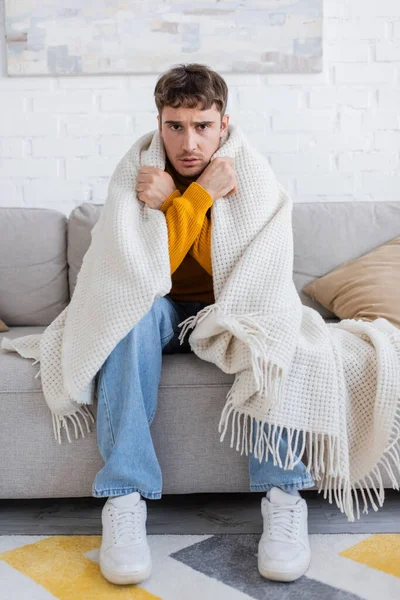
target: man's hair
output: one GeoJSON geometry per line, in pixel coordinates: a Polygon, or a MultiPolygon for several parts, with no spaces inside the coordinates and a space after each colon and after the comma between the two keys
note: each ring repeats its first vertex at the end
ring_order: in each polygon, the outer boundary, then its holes
{"type": "Polygon", "coordinates": [[[175,65],[170,69],[159,77],[156,84],[154,92],[156,106],[161,120],[162,110],[164,106],[169,106],[173,108],[196,108],[200,102],[200,110],[208,110],[215,104],[222,117],[225,113],[228,97],[228,88],[226,83],[221,76],[206,65],[194,63],[185,65],[185,64],[175,65]]]}

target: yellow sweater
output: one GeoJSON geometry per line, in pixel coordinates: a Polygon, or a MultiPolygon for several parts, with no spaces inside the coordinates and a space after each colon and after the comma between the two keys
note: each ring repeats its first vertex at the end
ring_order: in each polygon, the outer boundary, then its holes
{"type": "MultiPolygon", "coordinates": [[[[167,224],[172,286],[169,295],[174,300],[183,302],[192,301],[214,303],[211,257],[211,207],[213,203],[213,199],[203,187],[196,182],[191,183],[188,187],[173,179],[177,188],[163,203],[160,208],[165,215],[167,224]]],[[[173,170],[166,160],[166,171],[174,178],[173,170]]]]}

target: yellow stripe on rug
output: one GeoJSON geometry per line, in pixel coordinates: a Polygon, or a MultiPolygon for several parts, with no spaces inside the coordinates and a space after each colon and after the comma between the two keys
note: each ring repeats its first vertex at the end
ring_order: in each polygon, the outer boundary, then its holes
{"type": "Polygon", "coordinates": [[[394,576],[400,578],[400,534],[375,534],[339,553],[342,556],[394,576]]]}
{"type": "Polygon", "coordinates": [[[110,591],[117,600],[161,600],[159,596],[155,596],[137,585],[120,586],[109,582],[103,577],[98,564],[86,557],[85,553],[101,548],[101,536],[78,536],[53,536],[0,554],[0,559],[30,578],[60,600],[86,600],[90,597],[99,600],[110,600],[110,591]]]}

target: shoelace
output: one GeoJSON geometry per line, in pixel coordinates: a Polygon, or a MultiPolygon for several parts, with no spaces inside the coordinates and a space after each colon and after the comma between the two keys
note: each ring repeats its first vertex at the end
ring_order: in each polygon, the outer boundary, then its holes
{"type": "Polygon", "coordinates": [[[268,525],[270,537],[278,541],[294,542],[297,541],[300,518],[300,514],[302,509],[300,505],[276,505],[270,504],[269,513],[268,525]]]}
{"type": "Polygon", "coordinates": [[[139,543],[143,541],[144,535],[142,520],[141,509],[140,504],[134,508],[129,507],[122,509],[113,508],[114,518],[111,519],[114,540],[118,544],[133,542],[139,543]]]}

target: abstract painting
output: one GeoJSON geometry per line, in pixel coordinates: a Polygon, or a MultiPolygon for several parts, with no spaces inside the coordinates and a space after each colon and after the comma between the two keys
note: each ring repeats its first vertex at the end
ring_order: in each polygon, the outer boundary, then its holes
{"type": "Polygon", "coordinates": [[[170,68],[172,64],[195,62],[207,64],[220,73],[312,73],[322,71],[322,0],[198,0],[194,2],[185,0],[10,0],[5,0],[5,29],[8,75],[63,75],[161,73],[170,68]]]}

